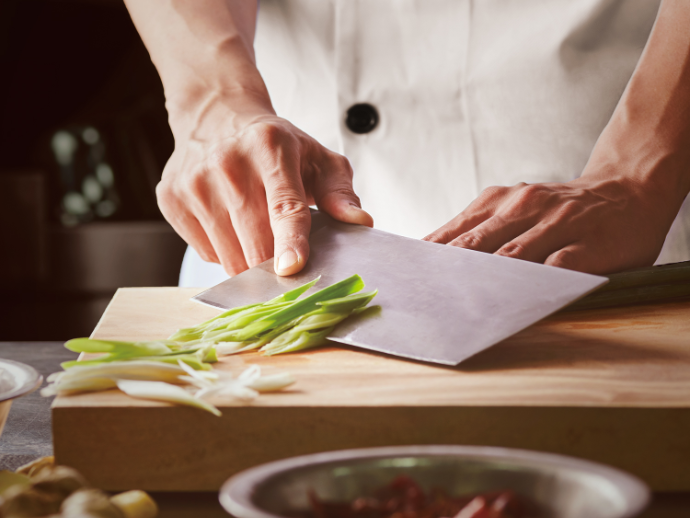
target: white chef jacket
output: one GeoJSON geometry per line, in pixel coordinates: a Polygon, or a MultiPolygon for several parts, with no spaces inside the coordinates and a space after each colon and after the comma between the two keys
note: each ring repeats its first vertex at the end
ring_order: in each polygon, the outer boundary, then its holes
{"type": "MultiPolygon", "coordinates": [[[[256,60],[277,112],[328,147],[348,157],[354,167],[354,188],[379,229],[419,239],[455,217],[487,186],[543,182],[566,182],[580,175],[598,138],[610,118],[636,66],[656,18],[660,1],[638,0],[261,0],[255,42],[256,60]],[[358,103],[372,104],[379,114],[379,124],[368,134],[355,134],[345,124],[347,109],[358,103]]],[[[690,259],[690,203],[686,203],[671,229],[658,262],[672,262],[690,259]]],[[[227,278],[219,266],[206,264],[190,249],[183,264],[181,286],[210,286],[227,278]]]]}

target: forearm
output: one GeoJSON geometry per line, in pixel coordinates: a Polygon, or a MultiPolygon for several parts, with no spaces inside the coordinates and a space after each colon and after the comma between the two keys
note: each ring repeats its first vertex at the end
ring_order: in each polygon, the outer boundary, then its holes
{"type": "Polygon", "coordinates": [[[690,30],[690,2],[682,0],[664,0],[656,23],[641,59],[611,120],[598,142],[583,176],[604,175],[613,167],[632,181],[664,194],[672,205],[679,207],[690,190],[690,30]]]}
{"type": "Polygon", "coordinates": [[[253,44],[257,5],[256,0],[126,0],[127,7],[161,77],[164,86],[171,125],[174,133],[188,132],[199,126],[198,120],[207,116],[207,112],[262,110],[273,113],[267,90],[255,64],[253,44]],[[222,103],[225,109],[218,110],[209,108],[222,103]]]}

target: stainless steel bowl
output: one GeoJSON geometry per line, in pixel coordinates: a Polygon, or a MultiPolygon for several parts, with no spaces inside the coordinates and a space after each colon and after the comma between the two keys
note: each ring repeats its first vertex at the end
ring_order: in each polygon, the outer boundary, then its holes
{"type": "Polygon", "coordinates": [[[351,501],[360,496],[370,495],[373,490],[387,484],[400,474],[408,474],[427,490],[437,486],[456,496],[498,490],[510,489],[534,501],[548,518],[630,518],[641,512],[648,503],[649,491],[645,484],[635,477],[608,466],[559,455],[501,448],[466,446],[407,446],[337,451],[292,458],[265,464],[242,472],[227,480],[220,492],[220,501],[226,511],[238,518],[277,518],[290,512],[308,510],[307,492],[311,489],[324,501],[351,501]]]}
{"type": "Polygon", "coordinates": [[[0,436],[8,416],[12,400],[27,394],[38,388],[42,382],[43,378],[34,368],[16,361],[0,359],[0,436]]]}

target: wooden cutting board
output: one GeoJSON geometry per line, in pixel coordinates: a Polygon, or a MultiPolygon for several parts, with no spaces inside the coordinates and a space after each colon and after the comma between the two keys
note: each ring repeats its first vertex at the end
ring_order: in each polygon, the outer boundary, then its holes
{"type": "MultiPolygon", "coordinates": [[[[55,454],[59,463],[76,467],[94,486],[112,490],[136,488],[161,491],[216,491],[227,477],[250,466],[285,457],[334,449],[403,444],[474,444],[522,448],[568,454],[610,464],[636,474],[658,491],[690,491],[690,301],[556,314],[454,368],[424,364],[353,349],[334,347],[268,358],[253,352],[224,358],[216,367],[239,374],[248,364],[260,364],[265,372],[289,371],[299,380],[288,392],[263,395],[251,404],[215,400],[224,414],[220,418],[196,409],[132,399],[117,391],[56,397],[52,410],[55,454]]],[[[176,329],[203,321],[219,311],[188,301],[199,290],[176,288],[126,288],[118,291],[93,334],[97,339],[146,340],[166,337],[176,329]]]]}

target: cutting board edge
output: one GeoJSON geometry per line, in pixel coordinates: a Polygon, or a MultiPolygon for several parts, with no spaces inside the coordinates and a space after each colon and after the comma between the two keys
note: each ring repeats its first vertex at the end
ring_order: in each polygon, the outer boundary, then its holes
{"type": "Polygon", "coordinates": [[[391,445],[432,444],[459,444],[510,447],[564,454],[609,464],[639,476],[657,491],[690,491],[690,473],[684,459],[690,458],[690,409],[638,409],[501,407],[485,408],[456,407],[450,411],[448,407],[274,408],[268,416],[261,407],[242,407],[219,418],[199,414],[195,409],[176,407],[176,412],[168,412],[161,408],[53,408],[54,448],[57,462],[75,467],[93,484],[108,490],[142,489],[153,491],[214,491],[229,476],[251,466],[292,456],[333,450],[391,445]],[[291,425],[275,427],[277,422],[291,425]]]}

